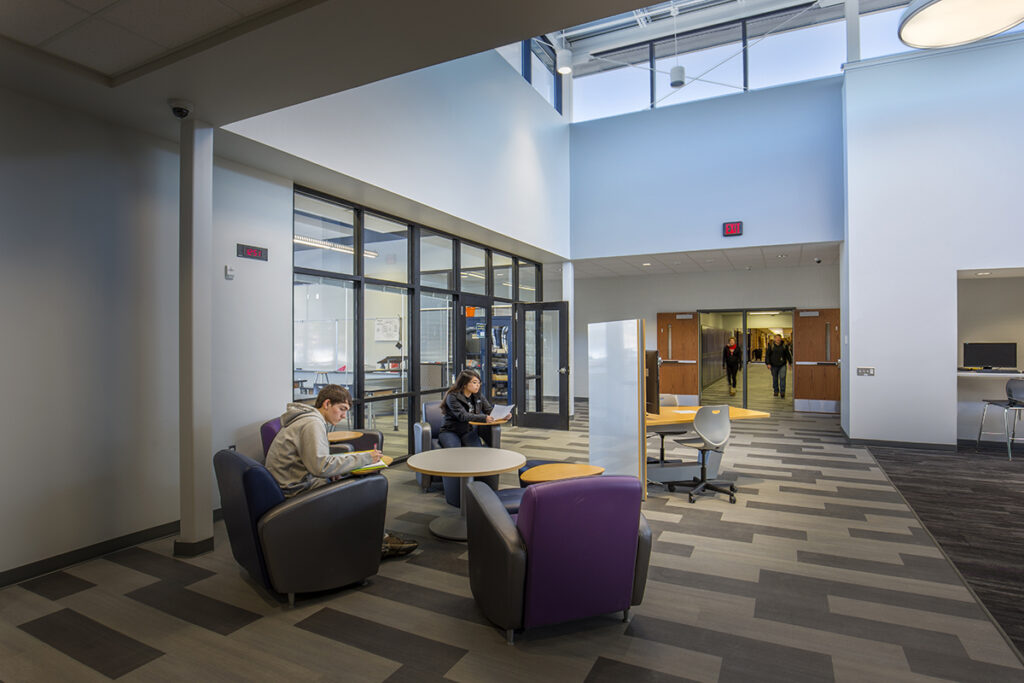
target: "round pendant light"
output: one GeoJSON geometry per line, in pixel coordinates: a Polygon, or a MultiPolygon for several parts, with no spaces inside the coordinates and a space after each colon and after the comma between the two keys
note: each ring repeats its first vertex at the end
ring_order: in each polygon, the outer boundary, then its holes
{"type": "Polygon", "coordinates": [[[1024,0],[913,0],[901,17],[898,32],[900,40],[907,45],[916,48],[940,48],[966,44],[992,36],[1007,30],[1024,21],[1024,0]]]}
{"type": "Polygon", "coordinates": [[[572,70],[572,54],[570,50],[564,48],[556,50],[556,70],[559,74],[566,75],[571,74],[572,70]]]}
{"type": "Polygon", "coordinates": [[[681,88],[685,83],[685,67],[681,65],[676,65],[671,68],[670,73],[670,86],[674,88],[681,88]]]}

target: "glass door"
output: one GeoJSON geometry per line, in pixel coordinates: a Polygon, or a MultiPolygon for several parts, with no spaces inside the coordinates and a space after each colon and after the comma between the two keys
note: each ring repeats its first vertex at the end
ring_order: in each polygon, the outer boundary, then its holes
{"type": "Polygon", "coordinates": [[[736,407],[746,407],[747,393],[747,374],[748,346],[747,341],[745,311],[710,311],[699,313],[700,337],[700,396],[702,405],[728,405],[736,407]]]}
{"type": "Polygon", "coordinates": [[[544,303],[515,304],[515,318],[516,324],[514,368],[517,424],[522,426],[568,430],[569,400],[568,302],[549,302],[544,303]]]}

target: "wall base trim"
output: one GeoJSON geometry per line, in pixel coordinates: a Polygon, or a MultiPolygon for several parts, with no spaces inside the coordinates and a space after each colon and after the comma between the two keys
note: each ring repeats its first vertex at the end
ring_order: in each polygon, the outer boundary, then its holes
{"type": "Polygon", "coordinates": [[[174,540],[173,553],[174,557],[194,557],[204,553],[214,550],[214,539],[212,536],[205,539],[193,542],[187,542],[174,540]]]}
{"type": "MultiPolygon", "coordinates": [[[[174,521],[115,538],[0,572],[0,588],[66,568],[70,566],[143,543],[180,533],[180,521],[174,521]]],[[[223,518],[222,508],[213,512],[214,522],[223,518]]],[[[212,550],[213,539],[209,539],[212,550]]]]}
{"type": "Polygon", "coordinates": [[[850,445],[857,446],[871,446],[901,448],[911,448],[954,452],[958,449],[956,444],[947,444],[916,442],[897,441],[862,439],[850,439],[850,445]]]}

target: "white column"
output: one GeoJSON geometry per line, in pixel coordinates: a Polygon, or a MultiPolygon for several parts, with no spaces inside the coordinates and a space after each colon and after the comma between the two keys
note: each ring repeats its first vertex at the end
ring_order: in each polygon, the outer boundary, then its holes
{"type": "Polygon", "coordinates": [[[859,0],[845,0],[846,35],[847,43],[847,63],[859,61],[860,57],[859,5],[859,0]]]}
{"type": "Polygon", "coordinates": [[[574,363],[574,263],[567,261],[562,264],[562,299],[568,303],[568,334],[569,364],[570,372],[568,397],[570,417],[574,415],[574,388],[576,367],[574,363]]]}
{"type": "Polygon", "coordinates": [[[212,362],[212,209],[213,129],[207,124],[190,118],[182,121],[180,141],[180,206],[179,297],[180,519],[181,529],[174,545],[174,555],[193,556],[213,549],[212,488],[212,362]]]}

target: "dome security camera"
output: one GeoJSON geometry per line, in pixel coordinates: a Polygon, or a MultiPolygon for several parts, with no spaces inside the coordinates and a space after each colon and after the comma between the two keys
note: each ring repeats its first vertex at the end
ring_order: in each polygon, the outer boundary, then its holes
{"type": "Polygon", "coordinates": [[[176,99],[170,99],[168,102],[172,115],[179,120],[187,119],[194,112],[194,105],[187,101],[176,99]]]}
{"type": "Polygon", "coordinates": [[[820,264],[822,261],[822,259],[820,257],[816,257],[813,259],[816,264],[820,264]]]}

